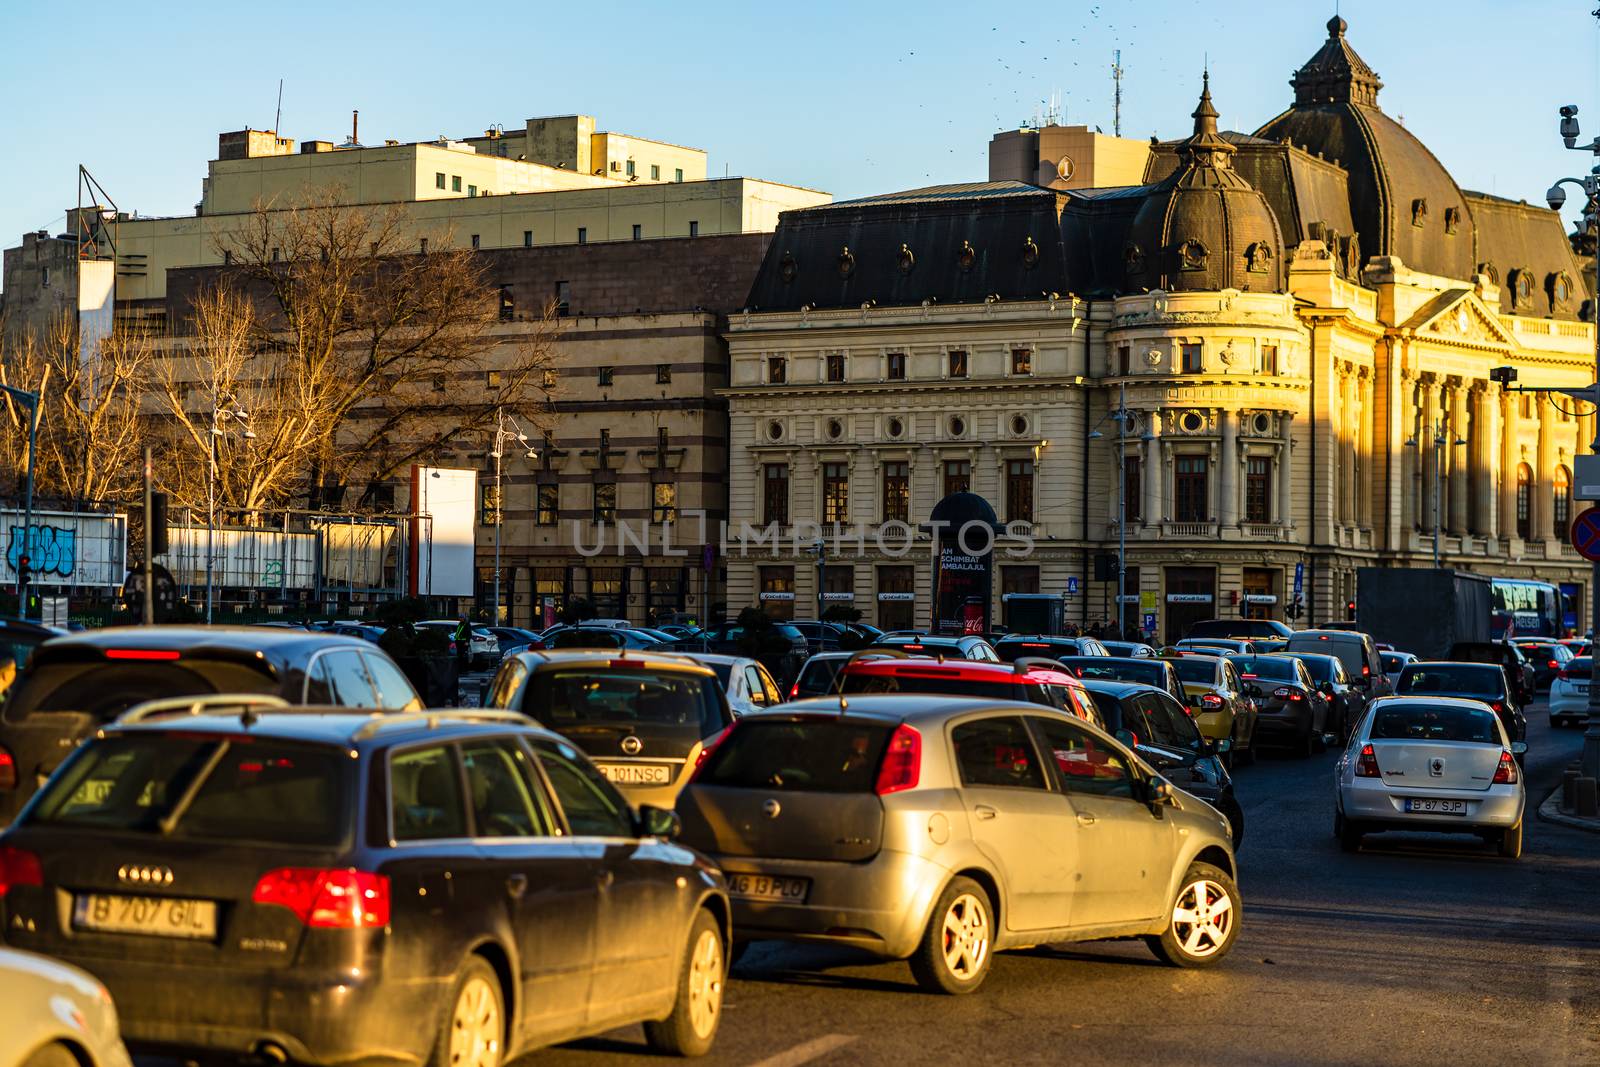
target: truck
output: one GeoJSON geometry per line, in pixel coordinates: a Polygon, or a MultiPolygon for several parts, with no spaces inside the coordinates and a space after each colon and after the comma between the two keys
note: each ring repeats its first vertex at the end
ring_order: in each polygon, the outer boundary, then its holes
{"type": "Polygon", "coordinates": [[[1003,596],[1003,622],[1007,632],[1026,634],[1057,635],[1064,633],[1064,602],[1061,596],[1045,593],[1008,593],[1003,596]]]}
{"type": "Polygon", "coordinates": [[[1492,585],[1490,577],[1460,570],[1423,568],[1390,568],[1366,567],[1357,570],[1356,621],[1358,628],[1372,636],[1375,642],[1386,643],[1399,650],[1412,652],[1423,659],[1441,659],[1457,642],[1484,642],[1492,640],[1492,585]]]}

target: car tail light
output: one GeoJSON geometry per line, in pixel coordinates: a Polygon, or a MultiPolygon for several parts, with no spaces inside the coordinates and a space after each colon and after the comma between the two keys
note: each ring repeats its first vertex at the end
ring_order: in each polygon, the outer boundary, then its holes
{"type": "Polygon", "coordinates": [[[789,700],[797,700],[799,693],[798,680],[792,684],[789,693],[789,700]]]}
{"type": "Polygon", "coordinates": [[[34,853],[12,846],[0,846],[0,898],[4,897],[11,888],[19,886],[42,886],[42,872],[39,858],[34,853]]]}
{"type": "Polygon", "coordinates": [[[1512,755],[1509,751],[1502,750],[1497,766],[1492,779],[1492,784],[1513,784],[1517,782],[1518,778],[1516,765],[1512,755]]]}
{"type": "Polygon", "coordinates": [[[1570,671],[1563,669],[1558,671],[1557,678],[1564,681],[1570,681],[1572,677],[1570,671]]]}
{"type": "Polygon", "coordinates": [[[10,791],[15,790],[17,783],[17,772],[14,758],[10,751],[3,746],[0,746],[0,790],[10,791]]]}
{"type": "Polygon", "coordinates": [[[1501,701],[1494,701],[1490,703],[1490,708],[1498,714],[1503,714],[1506,709],[1505,704],[1501,701]]]}
{"type": "Polygon", "coordinates": [[[1245,680],[1255,680],[1259,677],[1257,674],[1249,673],[1242,673],[1240,677],[1245,680]]]}
{"type": "Polygon", "coordinates": [[[1560,666],[1559,661],[1552,659],[1548,661],[1548,667],[1551,669],[1558,669],[1560,666]]]}
{"type": "Polygon", "coordinates": [[[149,661],[168,661],[180,659],[180,652],[176,650],[158,649],[107,649],[104,653],[105,659],[122,660],[149,661]]]}
{"type": "Polygon", "coordinates": [[[254,903],[286,907],[307,927],[350,929],[388,926],[390,915],[390,885],[387,876],[348,869],[280,868],[261,876],[251,897],[254,903]]]}
{"type": "Polygon", "coordinates": [[[737,721],[714,736],[702,746],[691,775],[690,781],[695,780],[713,752],[724,742],[737,726],[737,721]]]}
{"type": "Polygon", "coordinates": [[[1289,687],[1280,687],[1274,691],[1274,697],[1291,701],[1298,701],[1304,699],[1299,690],[1289,687]]]}
{"type": "Polygon", "coordinates": [[[1206,707],[1214,709],[1224,707],[1225,701],[1223,697],[1214,693],[1208,693],[1200,696],[1200,704],[1206,707]]]}
{"type": "Polygon", "coordinates": [[[1381,778],[1381,772],[1377,763],[1373,746],[1369,743],[1363,746],[1359,754],[1354,773],[1356,777],[1381,778]]]}
{"type": "Polygon", "coordinates": [[[1370,676],[1371,672],[1369,666],[1363,665],[1362,669],[1362,673],[1363,677],[1370,676]]]}
{"type": "Polygon", "coordinates": [[[922,741],[920,733],[908,724],[902,723],[896,729],[890,739],[881,764],[874,791],[880,796],[914,788],[919,784],[922,741]]]}

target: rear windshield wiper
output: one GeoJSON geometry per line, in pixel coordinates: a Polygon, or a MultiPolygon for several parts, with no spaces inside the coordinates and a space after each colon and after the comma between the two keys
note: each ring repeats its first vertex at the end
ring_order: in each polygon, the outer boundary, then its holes
{"type": "Polygon", "coordinates": [[[168,813],[159,820],[157,826],[163,836],[169,836],[194,801],[197,795],[232,746],[230,741],[221,741],[217,746],[168,813]]]}

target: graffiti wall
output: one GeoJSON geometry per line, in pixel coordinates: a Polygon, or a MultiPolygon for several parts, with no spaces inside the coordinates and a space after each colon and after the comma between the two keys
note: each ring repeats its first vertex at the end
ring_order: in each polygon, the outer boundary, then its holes
{"type": "Polygon", "coordinates": [[[0,531],[4,532],[5,552],[0,564],[0,585],[15,584],[19,558],[28,556],[35,588],[116,588],[121,585],[127,569],[127,517],[123,514],[34,510],[31,525],[24,526],[25,515],[20,510],[0,509],[0,531]]]}

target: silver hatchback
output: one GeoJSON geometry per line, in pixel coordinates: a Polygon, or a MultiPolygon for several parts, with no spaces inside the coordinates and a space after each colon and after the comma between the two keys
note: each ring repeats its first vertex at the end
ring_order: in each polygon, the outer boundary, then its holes
{"type": "Polygon", "coordinates": [[[1207,966],[1226,956],[1238,934],[1242,908],[1228,823],[1213,808],[1172,786],[1101,729],[1048,707],[988,700],[897,695],[803,701],[740,718],[708,752],[677,803],[685,842],[713,857],[726,874],[738,938],[838,942],[909,962],[920,985],[935,992],[968,993],[984,982],[994,950],[1117,937],[1143,937],[1158,957],[1179,966],[1207,966]]]}

